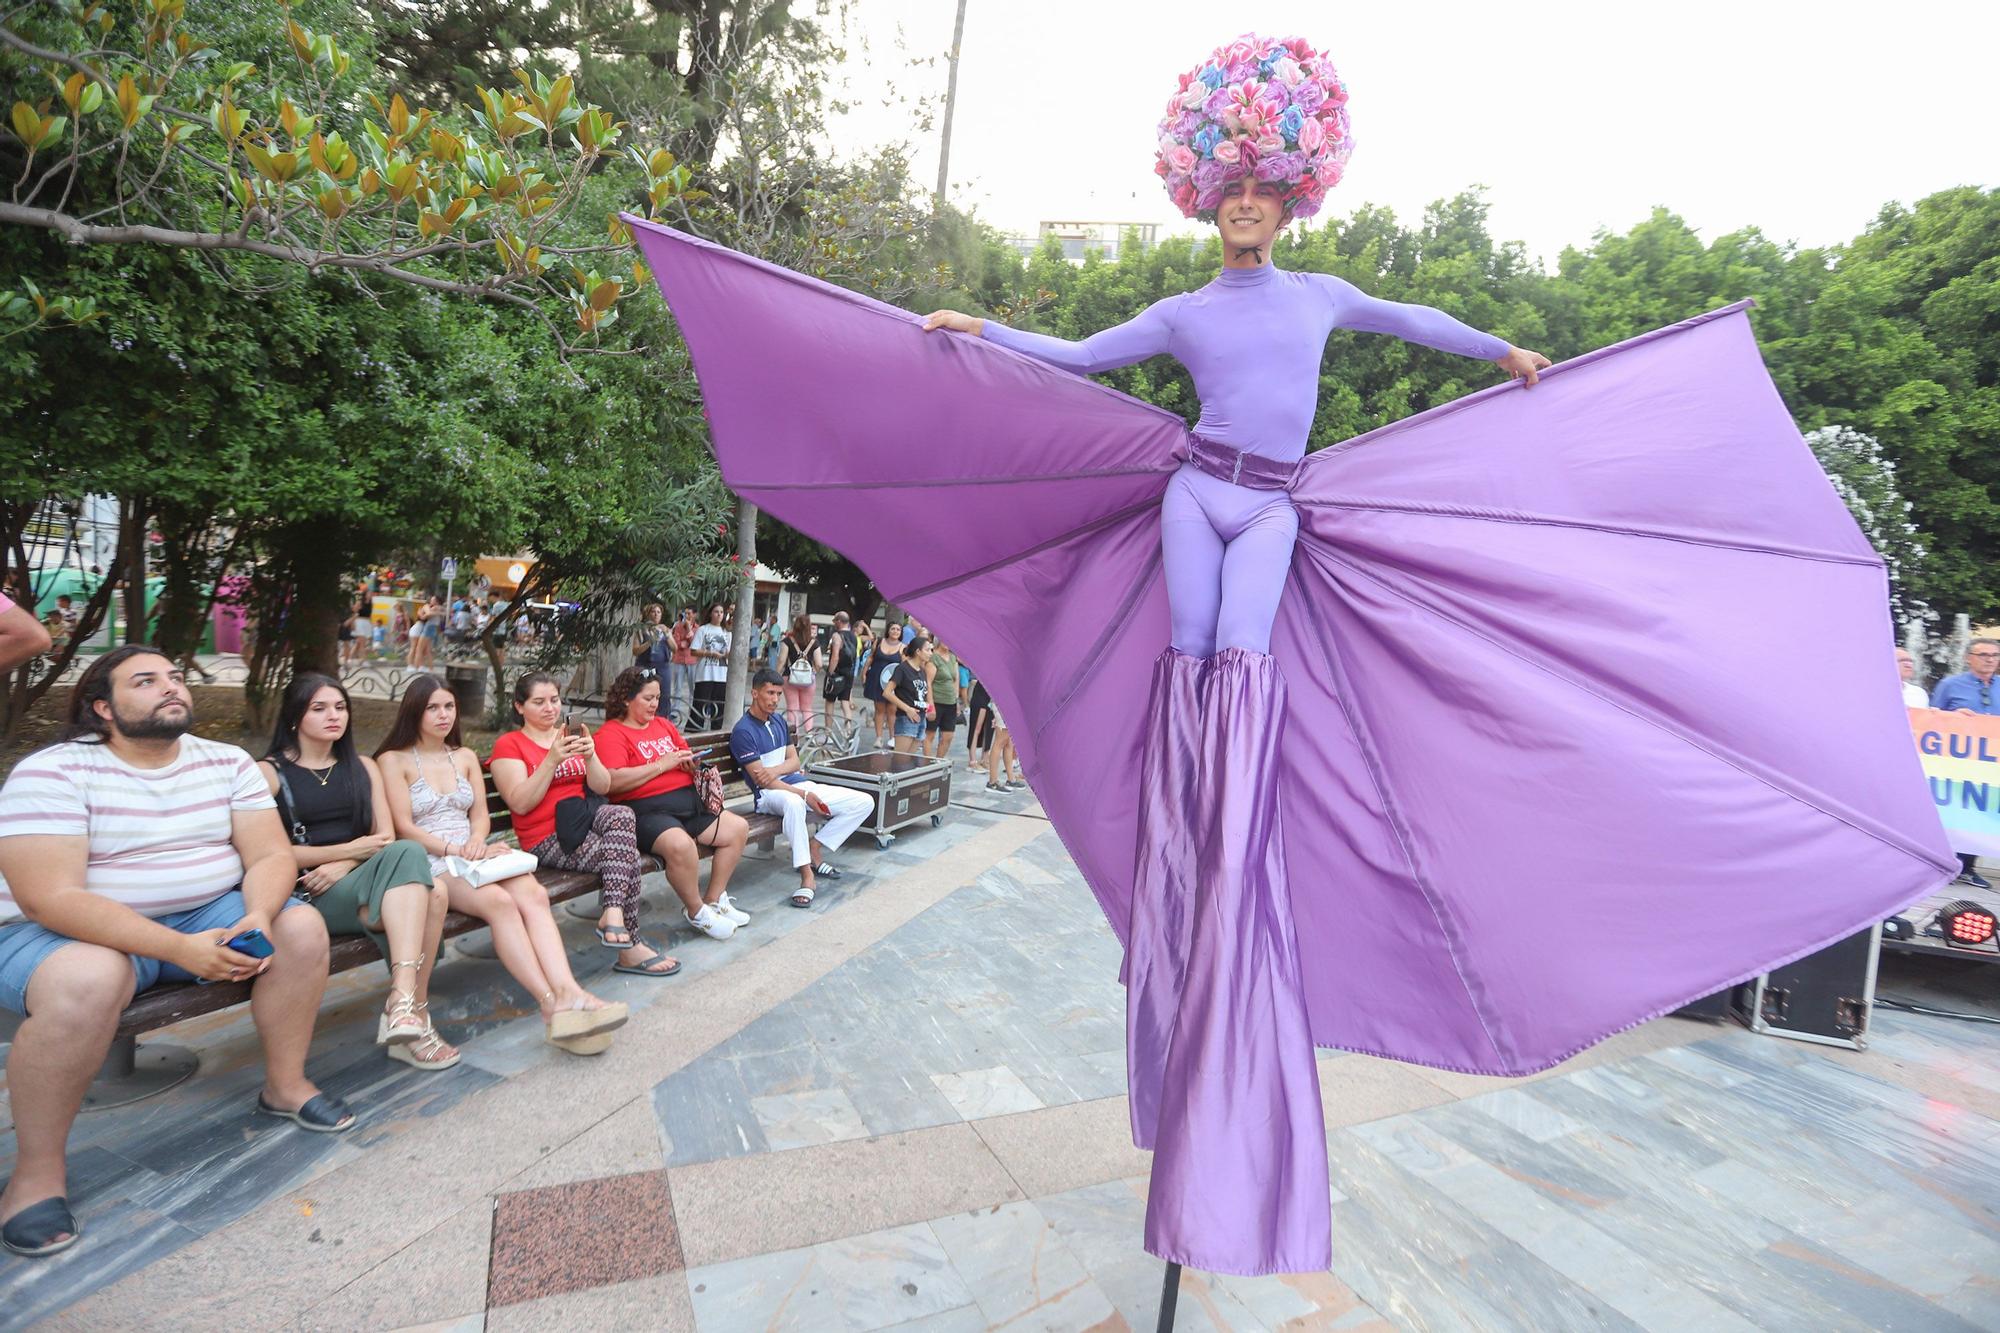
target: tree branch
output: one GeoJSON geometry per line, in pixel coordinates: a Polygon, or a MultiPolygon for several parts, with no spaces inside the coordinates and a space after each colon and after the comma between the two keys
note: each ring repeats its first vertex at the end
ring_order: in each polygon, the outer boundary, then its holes
{"type": "Polygon", "coordinates": [[[334,253],[272,243],[235,233],[202,233],[172,230],[141,224],[109,226],[91,224],[52,210],[0,202],[0,224],[31,226],[55,231],[73,244],[145,244],[204,251],[230,250],[252,253],[300,265],[315,271],[324,268],[359,270],[429,289],[512,303],[539,312],[535,302],[496,283],[471,283],[442,279],[409,270],[384,257],[334,253]]]}

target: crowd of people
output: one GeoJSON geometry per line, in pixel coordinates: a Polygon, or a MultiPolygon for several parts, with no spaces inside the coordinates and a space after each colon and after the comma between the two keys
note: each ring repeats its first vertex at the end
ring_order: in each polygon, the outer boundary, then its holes
{"type": "MultiPolygon", "coordinates": [[[[819,628],[802,612],[783,628],[775,611],[750,621],[748,655],[751,672],[768,671],[777,678],[779,705],[790,736],[801,737],[816,727],[839,728],[862,744],[954,763],[951,752],[962,722],[967,732],[967,770],[986,772],[986,789],[1006,793],[1026,786],[1003,717],[971,669],[918,622],[890,617],[881,633],[842,610],[819,628]],[[866,731],[858,730],[855,700],[857,688],[865,704],[866,731]]],[[[728,662],[734,639],[734,609],[712,604],[699,622],[693,607],[682,607],[670,625],[660,603],[645,606],[642,623],[631,645],[634,662],[664,682],[664,712],[678,724],[700,731],[720,725],[728,662]]]]}

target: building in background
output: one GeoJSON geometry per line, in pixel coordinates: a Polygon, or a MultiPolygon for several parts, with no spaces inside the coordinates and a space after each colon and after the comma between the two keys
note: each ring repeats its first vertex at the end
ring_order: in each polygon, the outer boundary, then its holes
{"type": "Polygon", "coordinates": [[[1082,264],[1088,255],[1098,255],[1107,262],[1116,262],[1122,246],[1131,245],[1143,252],[1157,244],[1160,228],[1156,223],[1104,221],[1041,221],[1035,237],[1013,236],[1007,239],[1022,255],[1032,255],[1051,237],[1061,246],[1065,258],[1075,264],[1082,264]]]}

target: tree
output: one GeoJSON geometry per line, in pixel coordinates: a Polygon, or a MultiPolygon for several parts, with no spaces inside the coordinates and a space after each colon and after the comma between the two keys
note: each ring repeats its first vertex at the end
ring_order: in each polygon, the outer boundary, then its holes
{"type": "Polygon", "coordinates": [[[1887,567],[1892,623],[1898,627],[1914,621],[1929,631],[1938,617],[1930,606],[1912,594],[1911,588],[1920,583],[1928,546],[1911,516],[1914,506],[1900,491],[1895,465],[1878,439],[1850,428],[1834,426],[1808,432],[1804,438],[1846,507],[1887,567]]]}
{"type": "MultiPolygon", "coordinates": [[[[370,291],[405,285],[513,304],[592,335],[616,319],[615,303],[639,274],[601,274],[592,264],[617,248],[574,233],[574,203],[625,128],[607,112],[576,97],[572,79],[517,71],[514,88],[481,88],[469,114],[440,115],[370,86],[371,62],[331,31],[316,31],[287,9],[255,8],[241,29],[193,30],[184,23],[184,0],[150,0],[126,16],[94,0],[14,10],[19,26],[0,25],[0,79],[14,91],[10,138],[0,142],[0,166],[14,185],[0,207],[0,223],[49,230],[72,244],[152,245],[233,258],[252,256],[339,274],[370,291]],[[225,55],[211,43],[223,35],[259,58],[225,55]],[[279,50],[258,47],[271,34],[282,39],[279,50]]],[[[21,316],[20,292],[0,306],[21,316]]],[[[666,189],[686,180],[668,169],[666,189]]],[[[226,268],[253,287],[252,274],[226,268]]]]}

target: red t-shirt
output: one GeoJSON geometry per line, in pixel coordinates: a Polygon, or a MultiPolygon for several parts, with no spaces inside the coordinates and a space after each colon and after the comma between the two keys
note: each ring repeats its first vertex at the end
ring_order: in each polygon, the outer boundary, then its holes
{"type": "MultiPolygon", "coordinates": [[[[516,815],[514,823],[518,844],[523,850],[531,850],[555,833],[555,807],[561,800],[586,793],[587,760],[579,756],[564,761],[559,765],[541,802],[529,813],[516,815]]],[[[531,774],[541,765],[548,753],[548,749],[535,743],[521,729],[503,734],[495,744],[491,759],[509,758],[521,762],[531,774]]]]}
{"type": "Polygon", "coordinates": [[[697,661],[691,649],[696,627],[684,622],[676,622],[670,633],[674,646],[670,659],[673,664],[682,665],[692,665],[697,661]]]}
{"type": "MultiPolygon", "coordinates": [[[[635,729],[620,721],[607,721],[595,735],[596,750],[601,761],[608,769],[643,767],[656,762],[668,752],[689,749],[688,745],[674,724],[663,716],[657,716],[644,729],[635,729]]],[[[693,785],[693,775],[684,767],[676,767],[656,776],[637,788],[621,793],[612,799],[625,803],[693,785]]]]}

